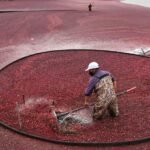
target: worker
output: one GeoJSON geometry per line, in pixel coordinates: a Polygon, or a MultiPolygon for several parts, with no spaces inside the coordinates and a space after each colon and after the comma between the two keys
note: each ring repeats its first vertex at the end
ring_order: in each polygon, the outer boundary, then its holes
{"type": "Polygon", "coordinates": [[[91,62],[88,66],[88,68],[84,71],[88,71],[91,77],[87,86],[85,90],[85,102],[84,102],[87,107],[89,100],[89,99],[91,95],[93,92],[94,91],[96,95],[96,102],[93,109],[93,119],[96,120],[104,118],[107,115],[105,114],[109,114],[113,117],[117,116],[119,115],[118,104],[116,95],[115,91],[116,87],[116,82],[114,78],[109,71],[101,70],[98,63],[96,62],[91,62]]]}
{"type": "Polygon", "coordinates": [[[92,11],[92,5],[91,2],[88,6],[89,11],[92,11]]]}

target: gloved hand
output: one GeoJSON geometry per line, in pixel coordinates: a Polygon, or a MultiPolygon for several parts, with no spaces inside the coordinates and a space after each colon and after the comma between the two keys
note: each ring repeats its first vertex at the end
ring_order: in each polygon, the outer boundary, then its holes
{"type": "Polygon", "coordinates": [[[88,107],[90,105],[88,104],[90,103],[86,102],[84,103],[85,107],[88,107]]]}

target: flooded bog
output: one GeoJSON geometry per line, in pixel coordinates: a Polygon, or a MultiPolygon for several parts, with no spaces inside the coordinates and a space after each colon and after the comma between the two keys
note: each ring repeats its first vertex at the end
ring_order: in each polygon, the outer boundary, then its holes
{"type": "MultiPolygon", "coordinates": [[[[38,135],[59,140],[84,141],[93,141],[102,142],[132,140],[139,138],[145,137],[150,135],[149,125],[150,123],[150,100],[149,102],[150,94],[149,95],[150,87],[150,59],[146,57],[113,52],[90,50],[72,50],[68,51],[56,51],[36,54],[19,60],[7,66],[0,71],[0,120],[18,129],[38,135]],[[70,111],[76,108],[82,107],[84,104],[84,91],[90,76],[84,71],[90,61],[96,61],[99,63],[101,68],[109,71],[114,75],[118,83],[117,92],[120,92],[130,88],[136,86],[136,90],[120,96],[118,96],[119,104],[120,114],[117,118],[106,117],[105,119],[97,121],[93,121],[92,114],[92,107],[86,108],[76,112],[67,114],[63,117],[57,118],[55,113],[61,113],[70,111]]],[[[92,103],[95,101],[94,95],[89,102],[92,103]]]]}

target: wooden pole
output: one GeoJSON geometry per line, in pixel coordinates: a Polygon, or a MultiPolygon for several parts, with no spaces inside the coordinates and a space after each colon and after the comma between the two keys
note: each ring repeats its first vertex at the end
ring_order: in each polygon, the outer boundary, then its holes
{"type": "Polygon", "coordinates": [[[18,120],[18,122],[20,129],[22,129],[22,125],[21,116],[19,110],[19,105],[17,101],[16,104],[16,108],[18,120]]]}

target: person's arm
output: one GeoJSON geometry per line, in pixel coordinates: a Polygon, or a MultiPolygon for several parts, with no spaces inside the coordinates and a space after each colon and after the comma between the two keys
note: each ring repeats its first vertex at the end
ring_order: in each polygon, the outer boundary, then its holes
{"type": "Polygon", "coordinates": [[[95,86],[99,79],[95,77],[92,77],[89,81],[84,93],[85,96],[90,96],[92,93],[95,86]]]}
{"type": "Polygon", "coordinates": [[[116,80],[112,74],[110,74],[112,78],[113,85],[116,92],[117,87],[117,83],[116,80]]]}
{"type": "Polygon", "coordinates": [[[117,88],[117,82],[114,80],[113,84],[114,86],[115,92],[117,88]]]}
{"type": "Polygon", "coordinates": [[[84,100],[84,104],[85,106],[89,104],[89,97],[91,96],[85,96],[84,100]]]}
{"type": "Polygon", "coordinates": [[[92,77],[89,82],[85,90],[84,96],[85,94],[84,103],[86,105],[88,105],[89,99],[92,93],[96,83],[97,83],[99,79],[95,77],[92,77]]]}

